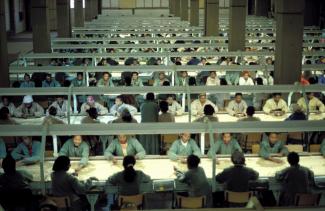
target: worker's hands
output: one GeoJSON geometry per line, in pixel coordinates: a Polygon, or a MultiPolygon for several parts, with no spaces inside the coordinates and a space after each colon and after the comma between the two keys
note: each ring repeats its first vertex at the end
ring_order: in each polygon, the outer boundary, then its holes
{"type": "Polygon", "coordinates": [[[117,159],[113,157],[112,162],[115,166],[117,163],[117,159]]]}
{"type": "Polygon", "coordinates": [[[182,164],[186,164],[187,163],[187,159],[185,158],[180,158],[180,161],[182,164]]]}
{"type": "Polygon", "coordinates": [[[24,164],[23,160],[18,161],[16,163],[16,167],[24,166],[24,164]]]}
{"type": "Polygon", "coordinates": [[[283,161],[282,160],[278,158],[270,157],[269,160],[273,162],[281,164],[279,163],[283,163],[283,161]]]}

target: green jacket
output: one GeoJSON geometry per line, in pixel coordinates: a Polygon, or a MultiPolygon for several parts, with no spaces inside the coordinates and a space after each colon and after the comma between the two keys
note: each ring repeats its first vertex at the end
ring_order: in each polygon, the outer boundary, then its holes
{"type": "Polygon", "coordinates": [[[275,153],[284,153],[286,156],[289,153],[287,148],[284,146],[284,142],[279,140],[272,146],[270,144],[268,139],[264,139],[261,143],[260,146],[260,150],[259,155],[265,159],[270,157],[270,154],[275,153]]]}
{"type": "Polygon", "coordinates": [[[16,160],[23,160],[25,164],[26,163],[35,163],[39,161],[40,159],[41,147],[41,143],[37,141],[33,141],[32,144],[32,148],[31,155],[29,151],[29,150],[24,143],[20,143],[12,152],[12,157],[16,160]]]}
{"type": "MultiPolygon", "coordinates": [[[[136,156],[140,159],[143,159],[146,153],[143,147],[136,138],[128,138],[127,143],[128,144],[127,147],[126,152],[127,150],[127,155],[131,155],[136,156]]],[[[117,156],[124,156],[122,148],[118,140],[119,139],[114,139],[105,151],[104,156],[108,159],[112,159],[114,155],[117,156]]]]}
{"type": "Polygon", "coordinates": [[[186,156],[186,157],[192,154],[197,155],[195,156],[201,157],[202,155],[200,150],[196,143],[193,139],[190,139],[187,144],[186,147],[180,142],[182,142],[181,139],[177,139],[177,140],[173,142],[172,146],[170,148],[167,153],[169,158],[172,160],[176,160],[181,156],[186,156]]]}
{"type": "Polygon", "coordinates": [[[215,142],[214,147],[211,146],[207,154],[209,158],[212,158],[213,154],[229,154],[231,155],[234,151],[239,150],[237,151],[242,151],[241,147],[240,146],[237,141],[238,140],[233,139],[227,144],[224,143],[223,140],[219,139],[215,142]]]}
{"type": "Polygon", "coordinates": [[[320,151],[323,156],[325,156],[325,139],[323,139],[321,146],[320,151]]]}
{"type": "Polygon", "coordinates": [[[85,142],[83,140],[79,147],[75,147],[73,142],[74,141],[70,139],[64,144],[60,150],[59,154],[60,156],[62,155],[70,157],[81,157],[80,164],[81,165],[87,165],[89,158],[89,145],[85,142]]]}

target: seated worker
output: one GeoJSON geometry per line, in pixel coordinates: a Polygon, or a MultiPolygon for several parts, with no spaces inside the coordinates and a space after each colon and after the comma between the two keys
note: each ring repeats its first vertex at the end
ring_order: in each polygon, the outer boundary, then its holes
{"type": "Polygon", "coordinates": [[[11,125],[14,124],[18,124],[15,120],[11,118],[9,109],[6,107],[2,107],[0,110],[0,124],[7,124],[11,125]]]}
{"type": "Polygon", "coordinates": [[[136,160],[134,156],[128,155],[126,156],[125,156],[123,160],[123,164],[124,170],[115,174],[108,178],[106,184],[109,185],[115,185],[119,187],[119,194],[122,195],[136,195],[140,193],[140,187],[141,183],[146,183],[150,182],[150,176],[146,175],[146,174],[139,170],[135,170],[134,167],[136,163],[136,160]]]}
{"type": "Polygon", "coordinates": [[[279,204],[283,206],[295,206],[295,197],[297,193],[306,193],[310,192],[310,186],[314,186],[314,173],[309,169],[305,167],[299,165],[299,155],[295,152],[290,152],[287,157],[287,160],[290,166],[276,173],[275,178],[282,183],[282,190],[280,196],[280,200],[279,204]]]}
{"type": "Polygon", "coordinates": [[[136,159],[142,159],[144,158],[146,153],[143,147],[140,143],[136,138],[133,138],[126,135],[120,134],[117,139],[114,139],[110,144],[105,151],[104,155],[106,159],[113,160],[113,162],[117,162],[114,156],[125,156],[130,155],[135,156],[136,159]]]}
{"type": "Polygon", "coordinates": [[[212,189],[209,183],[203,168],[199,167],[200,159],[198,156],[192,154],[187,157],[187,165],[188,171],[184,172],[185,173],[181,172],[176,168],[173,169],[176,171],[177,180],[181,181],[180,182],[188,184],[189,188],[188,193],[189,197],[195,197],[206,196],[206,201],[207,207],[211,207],[212,205],[212,189]]]}
{"type": "Polygon", "coordinates": [[[226,109],[226,110],[229,114],[229,115],[237,117],[241,117],[246,116],[246,112],[247,106],[246,102],[242,99],[242,93],[236,93],[235,95],[235,99],[230,101],[226,109]]]}
{"type": "Polygon", "coordinates": [[[81,159],[77,168],[75,170],[77,174],[81,169],[87,165],[89,158],[89,145],[84,141],[83,140],[82,136],[78,135],[74,135],[73,138],[65,142],[65,143],[62,147],[59,152],[59,156],[76,157],[81,157],[81,159]]]}
{"type": "Polygon", "coordinates": [[[231,154],[235,151],[239,151],[241,152],[242,150],[236,139],[233,138],[231,133],[221,133],[222,139],[219,139],[215,142],[214,147],[211,146],[207,154],[209,158],[213,158],[213,154],[231,154]]]}
{"type": "Polygon", "coordinates": [[[100,123],[100,122],[97,118],[98,116],[97,109],[92,107],[90,108],[86,111],[88,115],[81,120],[82,125],[83,124],[96,123],[100,123]]]}
{"type": "Polygon", "coordinates": [[[113,81],[111,77],[111,74],[107,72],[104,72],[101,79],[99,79],[97,83],[97,87],[114,87],[114,85],[113,81]]]}
{"type": "Polygon", "coordinates": [[[137,112],[137,108],[131,105],[124,103],[125,102],[124,97],[123,95],[120,95],[115,98],[115,103],[110,109],[110,113],[115,116],[120,116],[122,111],[125,109],[129,109],[127,110],[133,115],[135,115],[137,112]]]}
{"type": "Polygon", "coordinates": [[[174,115],[174,116],[178,116],[183,114],[184,112],[184,111],[181,105],[175,100],[175,96],[173,95],[167,95],[167,99],[166,100],[168,104],[168,112],[174,115]]]}
{"type": "MultiPolygon", "coordinates": [[[[325,112],[325,107],[322,101],[320,101],[316,96],[315,98],[314,93],[310,92],[308,93],[306,93],[308,101],[309,101],[308,104],[309,112],[317,112],[321,113],[325,112]]],[[[297,102],[297,104],[301,107],[303,112],[307,112],[307,106],[304,97],[301,97],[297,102]]]]}
{"type": "Polygon", "coordinates": [[[169,81],[166,76],[165,73],[166,72],[159,72],[159,76],[158,78],[154,80],[154,82],[153,86],[163,86],[164,82],[169,82],[169,81]]]}
{"type": "Polygon", "coordinates": [[[260,121],[262,120],[258,117],[254,117],[253,115],[255,114],[255,108],[252,106],[248,106],[246,110],[246,117],[238,119],[238,121],[260,121]]]}
{"type": "Polygon", "coordinates": [[[215,112],[214,107],[212,105],[208,104],[204,106],[204,116],[198,118],[193,122],[204,122],[206,119],[211,121],[212,122],[218,122],[218,117],[214,116],[215,112]]]}
{"type": "Polygon", "coordinates": [[[191,137],[190,133],[182,133],[181,135],[180,133],[180,138],[174,141],[172,145],[168,151],[167,154],[170,159],[174,161],[179,160],[183,163],[186,163],[186,157],[193,154],[199,157],[203,156],[202,155],[200,150],[196,143],[191,137]]]}
{"type": "Polygon", "coordinates": [[[40,117],[44,115],[44,109],[38,103],[34,102],[32,96],[28,95],[25,95],[23,99],[23,103],[18,107],[17,108],[14,113],[15,117],[21,118],[36,117],[40,117]]]}
{"type": "Polygon", "coordinates": [[[11,153],[12,156],[17,162],[18,160],[17,165],[20,165],[33,164],[39,161],[40,159],[41,147],[41,143],[37,141],[32,141],[32,137],[24,136],[23,138],[22,136],[23,142],[19,144],[18,145],[11,153]]]}
{"type": "Polygon", "coordinates": [[[243,153],[237,150],[233,152],[231,156],[231,160],[234,165],[234,166],[224,169],[221,173],[217,174],[215,178],[218,183],[225,183],[226,185],[226,190],[236,192],[245,192],[249,191],[249,181],[257,180],[259,176],[259,173],[252,169],[247,167],[245,167],[245,158],[243,153]]]}
{"type": "Polygon", "coordinates": [[[108,109],[102,105],[96,102],[95,101],[94,97],[92,96],[88,96],[87,98],[87,102],[86,102],[82,104],[80,114],[85,115],[87,115],[87,110],[92,107],[96,109],[99,115],[104,115],[108,114],[108,109]]]}
{"type": "Polygon", "coordinates": [[[282,160],[274,157],[274,156],[270,155],[273,154],[278,153],[282,156],[286,156],[288,154],[288,150],[285,146],[283,141],[279,140],[278,135],[278,133],[273,132],[269,133],[266,133],[267,137],[268,138],[263,139],[263,140],[260,145],[260,150],[259,154],[262,158],[278,163],[282,163],[282,160]]]}
{"type": "Polygon", "coordinates": [[[70,210],[76,211],[79,210],[85,210],[83,206],[82,200],[80,198],[81,195],[85,195],[86,191],[90,189],[91,183],[92,178],[90,178],[84,183],[80,182],[77,178],[68,173],[71,165],[69,157],[65,156],[59,156],[55,161],[52,168],[53,171],[51,175],[51,189],[53,196],[59,197],[63,197],[68,196],[70,200],[71,204],[70,210]]]}
{"type": "Polygon", "coordinates": [[[35,86],[35,85],[34,81],[31,81],[30,75],[26,73],[25,72],[24,79],[25,80],[20,83],[20,88],[34,88],[35,86]]]}
{"type": "Polygon", "coordinates": [[[51,74],[46,74],[46,76],[45,80],[42,81],[42,87],[61,87],[61,84],[57,81],[54,79],[53,79],[51,74]]]}
{"type": "Polygon", "coordinates": [[[56,107],[51,106],[50,108],[49,106],[48,112],[48,116],[45,117],[43,121],[42,125],[46,125],[59,124],[65,124],[63,120],[56,118],[57,112],[57,111],[56,107]]]}
{"type": "Polygon", "coordinates": [[[325,157],[325,139],[323,139],[321,145],[320,150],[321,154],[325,157]]]}
{"type": "Polygon", "coordinates": [[[189,77],[187,71],[180,71],[179,75],[178,72],[175,74],[175,85],[178,86],[184,86],[188,85],[189,77]]]}
{"type": "MultiPolygon", "coordinates": [[[[68,110],[70,110],[70,113],[72,113],[72,109],[70,105],[70,108],[68,108],[68,101],[63,98],[63,96],[57,96],[56,99],[57,100],[53,102],[49,107],[55,107],[57,111],[57,116],[67,116],[68,110]]],[[[47,112],[48,114],[48,111],[47,112]]]]}
{"type": "Polygon", "coordinates": [[[7,107],[9,111],[10,116],[13,116],[16,109],[15,105],[11,102],[10,103],[9,97],[5,96],[3,96],[1,97],[2,101],[1,103],[0,101],[0,109],[4,107],[7,107]]]}
{"type": "Polygon", "coordinates": [[[139,122],[135,119],[133,117],[129,111],[127,110],[129,109],[126,109],[122,110],[122,111],[120,115],[116,120],[115,118],[112,122],[111,120],[111,123],[137,123],[139,122]]]}
{"type": "Polygon", "coordinates": [[[6,147],[6,146],[2,138],[0,138],[0,168],[2,167],[2,163],[4,158],[7,156],[6,147]]]}
{"type": "Polygon", "coordinates": [[[206,82],[206,86],[219,86],[220,84],[220,80],[217,76],[217,75],[216,71],[210,71],[209,76],[207,78],[206,82]]]}
{"type": "Polygon", "coordinates": [[[143,85],[142,79],[140,78],[139,77],[139,73],[137,72],[132,72],[131,85],[131,86],[135,86],[142,87],[143,85]]]}
{"type": "Polygon", "coordinates": [[[174,115],[168,112],[168,103],[165,101],[161,101],[159,104],[161,113],[158,117],[158,122],[175,122],[175,118],[174,115]]]}
{"type": "Polygon", "coordinates": [[[288,109],[287,104],[283,99],[282,100],[281,93],[274,93],[273,96],[273,98],[267,100],[263,108],[263,111],[268,114],[279,115],[279,116],[283,115],[290,110],[288,109]]]}
{"type": "Polygon", "coordinates": [[[199,96],[199,99],[194,100],[191,104],[191,111],[192,115],[199,116],[203,116],[204,112],[204,107],[209,104],[210,105],[214,107],[215,112],[218,112],[218,108],[209,100],[208,100],[206,95],[205,93],[201,93],[199,96]]]}
{"type": "Polygon", "coordinates": [[[298,120],[307,120],[307,117],[298,104],[291,104],[290,109],[291,107],[292,113],[289,117],[288,116],[285,120],[285,121],[298,120]]]}

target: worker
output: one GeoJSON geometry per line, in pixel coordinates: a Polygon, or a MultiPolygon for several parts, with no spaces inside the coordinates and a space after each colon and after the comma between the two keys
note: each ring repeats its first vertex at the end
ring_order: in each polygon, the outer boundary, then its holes
{"type": "Polygon", "coordinates": [[[280,155],[281,156],[286,156],[288,153],[288,149],[284,146],[284,142],[280,140],[279,141],[279,137],[278,133],[272,132],[271,133],[267,133],[267,138],[264,138],[261,143],[260,146],[260,150],[259,154],[262,158],[278,163],[282,163],[282,160],[277,158],[270,154],[274,154],[276,153],[280,155]]]}
{"type": "Polygon", "coordinates": [[[36,117],[40,117],[44,115],[44,109],[37,103],[33,101],[33,97],[29,95],[25,95],[23,99],[23,103],[16,109],[14,115],[17,117],[21,118],[36,117]]]}
{"type": "MultiPolygon", "coordinates": [[[[308,92],[306,94],[308,101],[308,106],[309,112],[318,112],[320,113],[325,112],[325,107],[322,101],[321,101],[316,97],[315,97],[313,92],[308,92]]],[[[297,104],[301,107],[303,112],[307,112],[307,108],[306,104],[305,99],[306,98],[302,97],[297,101],[297,104]]]]}
{"type": "Polygon", "coordinates": [[[42,87],[61,87],[61,84],[57,81],[54,79],[53,79],[51,74],[46,74],[45,80],[42,81],[42,87]]]}
{"type": "Polygon", "coordinates": [[[246,102],[241,98],[243,97],[242,93],[236,93],[235,95],[235,99],[230,101],[226,109],[229,115],[237,117],[241,117],[246,116],[246,112],[247,106],[246,102]]]}
{"type": "MultiPolygon", "coordinates": [[[[70,110],[70,113],[72,113],[72,109],[70,105],[70,108],[68,108],[68,101],[63,98],[65,97],[61,96],[57,96],[56,99],[49,107],[55,107],[57,111],[57,116],[67,116],[68,110],[70,110]]],[[[47,112],[48,114],[48,111],[47,112]]]]}
{"type": "Polygon", "coordinates": [[[25,136],[23,138],[22,136],[23,142],[19,144],[18,145],[11,153],[12,156],[17,162],[18,160],[17,165],[20,166],[20,165],[33,164],[39,161],[40,161],[41,151],[41,143],[37,141],[33,141],[32,138],[33,137],[25,136]]]}
{"type": "Polygon", "coordinates": [[[115,103],[110,109],[110,113],[115,116],[120,116],[122,111],[122,110],[127,109],[132,114],[130,115],[135,115],[137,112],[137,108],[129,104],[125,103],[124,96],[122,95],[120,95],[115,98],[115,103]]]}
{"type": "Polygon", "coordinates": [[[210,105],[214,107],[215,112],[218,112],[218,108],[209,100],[208,100],[206,95],[205,93],[201,93],[199,96],[199,99],[194,100],[191,104],[191,111],[192,115],[199,116],[203,116],[204,112],[204,107],[209,104],[210,105]]]}
{"type": "Polygon", "coordinates": [[[34,88],[35,86],[35,82],[33,81],[31,81],[30,75],[26,73],[25,72],[24,79],[25,80],[20,83],[20,88],[34,88]]]}
{"type": "Polygon", "coordinates": [[[213,154],[227,154],[231,155],[236,150],[241,152],[242,150],[236,139],[233,138],[231,133],[222,133],[221,135],[221,139],[218,139],[213,146],[211,146],[207,154],[209,158],[213,158],[213,154]]]}
{"type": "Polygon", "coordinates": [[[179,116],[183,114],[184,112],[184,110],[180,104],[175,100],[175,96],[173,95],[167,95],[167,99],[166,100],[168,104],[168,112],[174,115],[175,116],[179,116]]]}
{"type": "Polygon", "coordinates": [[[115,123],[138,123],[138,122],[131,114],[128,109],[123,109],[120,115],[117,119],[115,119],[112,121],[110,122],[115,123]]]}
{"type": "Polygon", "coordinates": [[[86,102],[82,104],[80,114],[85,115],[87,115],[87,110],[92,107],[96,108],[97,111],[99,115],[104,115],[108,114],[108,109],[99,103],[97,102],[95,102],[95,100],[93,96],[88,96],[87,98],[87,102],[86,102]]]}
{"type": "Polygon", "coordinates": [[[246,110],[246,117],[238,119],[238,121],[260,121],[262,120],[258,117],[254,117],[255,112],[255,108],[252,106],[248,106],[246,110]]]}
{"type": "Polygon", "coordinates": [[[204,122],[208,120],[212,122],[218,122],[218,117],[214,116],[215,115],[215,111],[213,106],[209,104],[208,104],[204,106],[204,116],[200,117],[193,122],[204,122]]]}
{"type": "Polygon", "coordinates": [[[48,116],[45,117],[43,121],[42,125],[46,125],[59,124],[65,124],[63,120],[59,119],[56,117],[57,113],[57,108],[52,106],[50,108],[49,106],[48,112],[48,116]]]}
{"type": "Polygon", "coordinates": [[[267,100],[263,108],[263,111],[268,114],[278,115],[282,116],[283,115],[289,111],[287,104],[282,98],[281,93],[274,93],[273,96],[273,98],[267,100]]]}
{"type": "Polygon", "coordinates": [[[81,123],[84,124],[99,123],[101,122],[97,119],[98,116],[97,109],[93,107],[92,107],[87,110],[86,111],[88,115],[81,120],[81,123]]]}
{"type": "Polygon", "coordinates": [[[169,107],[168,106],[168,102],[164,101],[161,101],[159,104],[161,113],[158,117],[158,122],[175,122],[175,118],[173,114],[168,112],[169,107]]]}
{"type": "Polygon", "coordinates": [[[13,125],[18,124],[15,120],[11,118],[9,109],[7,108],[9,107],[2,107],[0,110],[0,124],[8,124],[13,125]]]}
{"type": "Polygon", "coordinates": [[[1,97],[2,101],[1,103],[0,101],[0,109],[4,107],[7,107],[9,111],[10,116],[14,116],[14,113],[16,109],[15,105],[11,102],[10,101],[9,97],[5,96],[3,96],[1,97]]]}

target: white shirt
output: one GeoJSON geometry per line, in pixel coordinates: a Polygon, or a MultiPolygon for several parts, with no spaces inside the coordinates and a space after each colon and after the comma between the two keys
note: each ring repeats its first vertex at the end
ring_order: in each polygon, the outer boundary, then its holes
{"type": "Polygon", "coordinates": [[[239,80],[239,85],[254,85],[253,79],[249,77],[246,81],[244,78],[245,77],[240,77],[239,80]]]}
{"type": "Polygon", "coordinates": [[[206,85],[209,86],[216,86],[220,85],[220,79],[218,77],[212,78],[210,76],[207,78],[206,85]]]}

